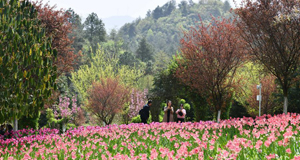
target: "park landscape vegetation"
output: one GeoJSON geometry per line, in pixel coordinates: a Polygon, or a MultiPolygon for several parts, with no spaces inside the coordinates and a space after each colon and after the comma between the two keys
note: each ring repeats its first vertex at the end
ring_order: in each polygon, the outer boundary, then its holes
{"type": "Polygon", "coordinates": [[[274,0],[244,0],[238,8],[230,10],[230,3],[218,0],[201,0],[197,3],[183,0],[178,4],[173,0],[148,12],[144,19],[139,18],[121,27],[118,31],[114,29],[108,34],[102,21],[95,13],[91,13],[83,23],[74,10],[59,10],[41,1],[34,2],[14,0],[0,0],[0,118],[0,123],[12,123],[15,130],[9,135],[0,136],[0,159],[146,159],[299,159],[299,106],[300,83],[299,79],[300,41],[300,1],[274,0]],[[161,123],[163,114],[162,109],[165,105],[166,100],[171,100],[175,110],[182,103],[187,110],[186,123],[161,123]],[[152,99],[151,114],[147,124],[140,124],[139,111],[148,99],[152,99]],[[262,83],[262,116],[258,116],[258,103],[254,100],[257,93],[256,84],[262,83]]]}

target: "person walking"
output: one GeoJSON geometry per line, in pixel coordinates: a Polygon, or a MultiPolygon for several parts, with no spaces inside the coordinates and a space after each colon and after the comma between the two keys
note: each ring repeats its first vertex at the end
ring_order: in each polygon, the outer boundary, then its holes
{"type": "Polygon", "coordinates": [[[177,122],[179,122],[183,123],[185,118],[186,112],[186,111],[183,106],[183,104],[181,104],[179,109],[175,112],[177,115],[177,122]]]}
{"type": "Polygon", "coordinates": [[[171,107],[172,103],[170,100],[169,100],[167,104],[168,105],[164,107],[164,113],[163,122],[174,122],[173,116],[174,110],[172,106],[171,107]]]}
{"type": "Polygon", "coordinates": [[[147,104],[145,106],[144,105],[142,110],[140,110],[140,114],[142,122],[145,124],[147,124],[147,121],[149,117],[150,106],[152,105],[152,101],[150,99],[147,104]]]}

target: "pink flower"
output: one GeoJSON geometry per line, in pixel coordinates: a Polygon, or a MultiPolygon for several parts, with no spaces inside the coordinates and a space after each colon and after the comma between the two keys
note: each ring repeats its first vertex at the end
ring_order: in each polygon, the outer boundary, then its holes
{"type": "Polygon", "coordinates": [[[106,156],[103,154],[102,153],[101,158],[103,160],[107,160],[106,156]]]}
{"type": "Polygon", "coordinates": [[[153,160],[153,159],[157,159],[158,155],[158,154],[156,150],[156,149],[153,148],[151,151],[150,159],[153,160]]]}
{"type": "Polygon", "coordinates": [[[300,160],[300,156],[295,156],[293,160],[300,160]]]}
{"type": "Polygon", "coordinates": [[[147,154],[142,154],[141,156],[141,160],[147,160],[147,154]]]}
{"type": "Polygon", "coordinates": [[[74,159],[76,159],[76,153],[73,151],[71,154],[71,158],[74,159]]]}
{"type": "Polygon", "coordinates": [[[256,143],[255,148],[258,150],[263,143],[261,140],[258,140],[256,143]]]}
{"type": "Polygon", "coordinates": [[[287,151],[286,152],[289,154],[291,154],[291,149],[289,148],[285,150],[287,151]]]}
{"type": "Polygon", "coordinates": [[[278,141],[278,145],[281,146],[283,145],[283,141],[278,141]]]}
{"type": "Polygon", "coordinates": [[[271,154],[267,156],[266,155],[267,160],[275,159],[276,157],[276,155],[275,154],[271,154]]]}
{"type": "Polygon", "coordinates": [[[116,143],[113,147],[114,151],[117,147],[117,146],[116,143]]]}
{"type": "Polygon", "coordinates": [[[272,142],[268,140],[266,141],[265,141],[264,145],[267,147],[269,147],[272,142]]]}
{"type": "Polygon", "coordinates": [[[31,159],[30,155],[27,153],[26,153],[23,158],[24,159],[31,159]]]}
{"type": "Polygon", "coordinates": [[[179,148],[179,144],[177,143],[175,143],[174,146],[175,148],[179,148]]]}

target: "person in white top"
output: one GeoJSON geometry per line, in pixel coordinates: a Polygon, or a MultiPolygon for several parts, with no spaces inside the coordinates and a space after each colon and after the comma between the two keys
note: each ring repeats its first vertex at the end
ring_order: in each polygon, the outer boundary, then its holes
{"type": "Polygon", "coordinates": [[[179,109],[175,112],[177,115],[177,121],[182,123],[183,121],[184,123],[185,115],[186,115],[186,111],[183,107],[183,104],[181,104],[179,109]]]}

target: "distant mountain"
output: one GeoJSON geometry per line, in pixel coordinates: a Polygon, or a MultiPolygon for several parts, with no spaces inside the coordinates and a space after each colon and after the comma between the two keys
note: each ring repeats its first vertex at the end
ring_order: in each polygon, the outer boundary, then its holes
{"type": "Polygon", "coordinates": [[[118,33],[124,40],[124,42],[131,51],[131,52],[135,53],[138,47],[139,42],[144,36],[147,41],[153,48],[156,53],[163,52],[170,56],[174,55],[179,48],[180,44],[180,40],[183,36],[183,31],[187,31],[192,26],[198,25],[200,20],[198,16],[201,16],[201,20],[206,22],[207,24],[211,21],[212,17],[210,16],[219,17],[231,17],[232,15],[229,11],[231,7],[229,2],[226,0],[224,2],[221,0],[199,0],[198,4],[191,1],[181,1],[178,5],[175,0],[171,0],[162,6],[159,6],[152,11],[148,11],[146,17],[142,19],[140,18],[136,19],[130,23],[126,23],[125,25],[120,28],[118,33]]]}
{"type": "Polygon", "coordinates": [[[115,16],[111,17],[102,19],[103,23],[104,22],[106,30],[109,32],[112,29],[118,29],[125,24],[128,23],[132,22],[135,18],[128,16],[115,16]]]}

